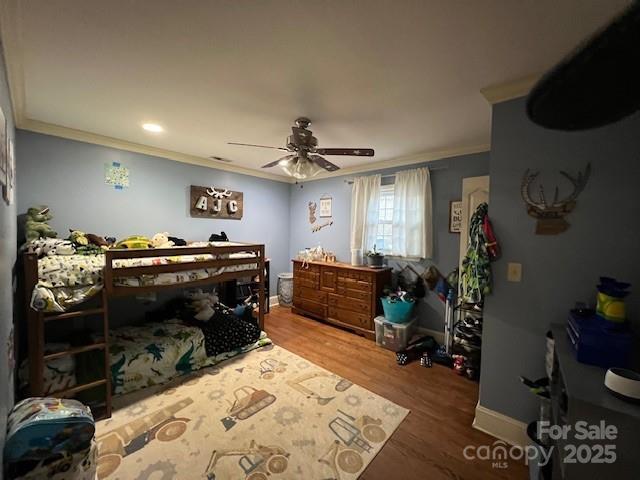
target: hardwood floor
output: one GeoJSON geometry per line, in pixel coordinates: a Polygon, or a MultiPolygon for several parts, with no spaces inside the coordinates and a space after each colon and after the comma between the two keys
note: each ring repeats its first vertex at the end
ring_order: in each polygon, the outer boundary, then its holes
{"type": "Polygon", "coordinates": [[[462,453],[466,445],[491,445],[496,439],[471,428],[478,396],[478,384],[455,374],[451,369],[438,365],[428,369],[415,362],[403,367],[396,365],[394,353],[377,346],[373,341],[332,326],[291,313],[289,309],[274,306],[265,318],[265,330],[274,343],[394,402],[412,411],[361,476],[361,480],[488,479],[528,479],[527,467],[511,460],[507,469],[492,468],[490,461],[466,460],[462,453]]]}

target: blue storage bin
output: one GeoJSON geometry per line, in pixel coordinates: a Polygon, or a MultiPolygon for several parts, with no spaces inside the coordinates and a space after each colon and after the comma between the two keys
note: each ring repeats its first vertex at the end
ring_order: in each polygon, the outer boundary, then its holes
{"type": "Polygon", "coordinates": [[[605,321],[596,315],[583,317],[570,313],[566,329],[569,339],[573,346],[578,362],[599,366],[606,369],[614,367],[629,367],[633,345],[633,335],[628,328],[621,327],[611,328],[611,322],[605,321]]]}
{"type": "Polygon", "coordinates": [[[391,302],[388,297],[382,297],[381,300],[383,308],[385,320],[392,323],[405,323],[409,321],[416,301],[412,302],[399,301],[391,302]]]}

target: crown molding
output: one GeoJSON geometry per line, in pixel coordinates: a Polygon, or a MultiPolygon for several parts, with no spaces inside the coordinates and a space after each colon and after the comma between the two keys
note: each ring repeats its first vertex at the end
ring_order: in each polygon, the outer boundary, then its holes
{"type": "Polygon", "coordinates": [[[382,170],[399,167],[430,162],[447,158],[486,152],[490,151],[490,144],[480,144],[470,146],[454,147],[438,150],[426,151],[415,154],[367,164],[352,167],[344,168],[334,172],[326,174],[319,174],[318,176],[302,181],[307,182],[342,176],[382,170]]]}
{"type": "Polygon", "coordinates": [[[30,131],[108,147],[172,160],[188,164],[194,165],[272,180],[287,183],[296,183],[291,177],[261,171],[217,161],[202,157],[136,143],[81,130],[66,127],[27,118],[23,118],[16,126],[21,129],[30,131]]]}
{"type": "Polygon", "coordinates": [[[480,90],[481,93],[490,104],[494,104],[506,101],[527,95],[541,77],[541,74],[533,74],[521,78],[506,82],[485,87],[480,90]]]}
{"type": "Polygon", "coordinates": [[[195,165],[287,183],[303,183],[336,177],[428,162],[453,157],[490,151],[490,144],[483,144],[464,147],[457,147],[433,151],[428,151],[402,157],[341,169],[335,172],[320,175],[301,181],[289,176],[279,175],[217,161],[206,158],[136,143],[94,133],[62,126],[23,117],[16,123],[16,127],[25,130],[83,142],[172,160],[188,164],[195,165]]]}

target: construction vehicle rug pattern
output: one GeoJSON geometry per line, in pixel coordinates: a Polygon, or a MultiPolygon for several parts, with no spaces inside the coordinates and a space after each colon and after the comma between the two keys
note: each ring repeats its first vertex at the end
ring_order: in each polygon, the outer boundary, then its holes
{"type": "Polygon", "coordinates": [[[115,409],[112,418],[98,422],[95,429],[98,451],[98,479],[167,480],[171,479],[242,480],[350,480],[358,477],[407,415],[407,410],[280,347],[274,346],[268,349],[258,349],[215,367],[194,372],[162,386],[155,386],[114,399],[115,409]]]}

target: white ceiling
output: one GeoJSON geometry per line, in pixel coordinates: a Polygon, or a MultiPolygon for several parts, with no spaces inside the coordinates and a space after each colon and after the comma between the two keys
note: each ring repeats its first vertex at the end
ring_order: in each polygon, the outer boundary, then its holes
{"type": "Polygon", "coordinates": [[[480,88],[546,70],[585,37],[629,3],[625,0],[361,0],[357,1],[137,0],[17,0],[20,7],[14,24],[21,40],[9,59],[19,59],[24,93],[23,117],[201,157],[214,155],[231,159],[238,165],[255,169],[277,158],[280,152],[225,145],[230,141],[282,146],[296,116],[310,116],[314,133],[323,147],[370,147],[376,150],[375,158],[330,157],[343,168],[431,151],[488,144],[490,140],[490,107],[480,93],[480,88]],[[154,135],[143,131],[139,124],[150,121],[164,125],[166,132],[154,135]]]}

